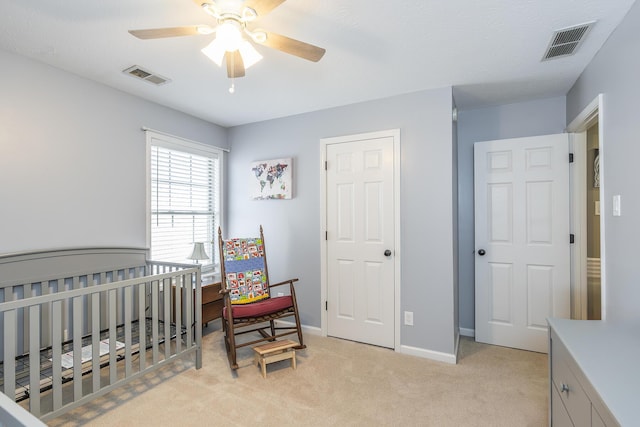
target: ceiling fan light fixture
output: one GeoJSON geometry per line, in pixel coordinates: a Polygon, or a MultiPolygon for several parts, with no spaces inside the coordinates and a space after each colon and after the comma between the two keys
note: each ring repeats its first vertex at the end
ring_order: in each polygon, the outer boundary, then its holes
{"type": "Polygon", "coordinates": [[[200,51],[211,59],[215,63],[221,68],[226,51],[223,45],[217,37],[207,46],[200,51]]]}
{"type": "Polygon", "coordinates": [[[254,9],[249,7],[245,7],[242,11],[242,20],[245,22],[249,22],[255,20],[257,17],[257,13],[254,9]]]}
{"type": "Polygon", "coordinates": [[[244,40],[241,33],[240,24],[233,20],[226,20],[219,25],[216,30],[216,40],[219,40],[222,45],[227,52],[233,52],[237,50],[244,40]]]}
{"type": "Polygon", "coordinates": [[[241,54],[245,69],[250,67],[261,60],[263,57],[248,41],[244,40],[241,44],[239,48],[240,54],[241,54]]]}

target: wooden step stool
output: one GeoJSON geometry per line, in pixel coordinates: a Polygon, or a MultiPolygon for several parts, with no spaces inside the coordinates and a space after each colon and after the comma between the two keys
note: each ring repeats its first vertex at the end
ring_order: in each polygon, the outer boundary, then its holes
{"type": "Polygon", "coordinates": [[[294,347],[299,344],[290,340],[283,340],[281,341],[274,341],[258,346],[253,347],[255,353],[254,360],[261,368],[263,378],[266,378],[266,365],[270,363],[288,359],[291,359],[291,367],[296,370],[296,360],[294,347]]]}

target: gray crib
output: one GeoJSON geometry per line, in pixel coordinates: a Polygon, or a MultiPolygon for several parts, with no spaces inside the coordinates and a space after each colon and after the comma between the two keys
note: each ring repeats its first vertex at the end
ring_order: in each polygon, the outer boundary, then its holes
{"type": "Polygon", "coordinates": [[[0,364],[0,388],[7,397],[27,408],[34,416],[47,421],[154,370],[185,357],[193,359],[196,370],[202,365],[201,271],[197,266],[147,261],[147,250],[136,248],[79,248],[0,255],[0,364]]]}

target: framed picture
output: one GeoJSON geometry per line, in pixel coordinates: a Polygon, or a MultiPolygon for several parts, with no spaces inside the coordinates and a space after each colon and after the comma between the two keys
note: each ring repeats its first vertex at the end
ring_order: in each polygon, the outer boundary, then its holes
{"type": "Polygon", "coordinates": [[[292,199],[292,158],[279,159],[258,161],[251,163],[250,188],[250,194],[252,198],[256,200],[273,199],[292,199]]]}

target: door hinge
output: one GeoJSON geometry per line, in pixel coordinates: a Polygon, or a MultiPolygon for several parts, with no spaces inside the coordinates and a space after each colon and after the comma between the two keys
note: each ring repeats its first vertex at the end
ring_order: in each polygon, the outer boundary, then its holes
{"type": "Polygon", "coordinates": [[[574,244],[575,242],[575,236],[574,234],[570,234],[570,244],[574,244]]]}
{"type": "Polygon", "coordinates": [[[574,153],[569,153],[569,163],[573,163],[574,161],[574,153]]]}
{"type": "Polygon", "coordinates": [[[328,240],[328,231],[325,231],[325,240],[329,241],[328,240]]]}
{"type": "Polygon", "coordinates": [[[325,311],[328,311],[328,301],[325,301],[325,311]]]}
{"type": "Polygon", "coordinates": [[[328,169],[328,163],[329,162],[325,161],[324,164],[325,171],[329,170],[328,169]]]}

